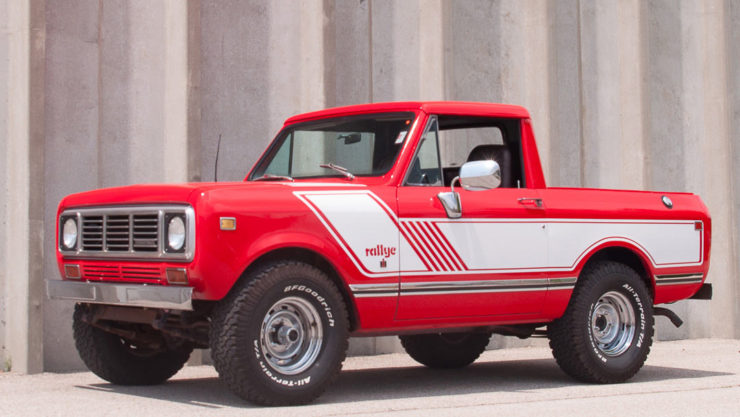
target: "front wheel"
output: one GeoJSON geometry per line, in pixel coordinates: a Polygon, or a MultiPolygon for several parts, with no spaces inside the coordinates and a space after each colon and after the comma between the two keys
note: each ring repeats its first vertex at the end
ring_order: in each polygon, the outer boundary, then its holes
{"type": "Polygon", "coordinates": [[[410,335],[399,336],[403,347],[410,356],[418,362],[431,368],[441,369],[462,368],[474,362],[486,348],[490,339],[491,333],[467,333],[449,333],[410,335]]]}
{"type": "Polygon", "coordinates": [[[73,319],[73,330],[76,347],[82,360],[89,369],[98,376],[114,384],[123,385],[152,385],[164,382],[180,370],[188,359],[193,349],[189,342],[177,342],[169,340],[160,332],[147,325],[118,323],[119,326],[129,332],[137,335],[138,340],[130,340],[116,334],[110,333],[88,323],[84,318],[89,306],[85,304],[76,304],[73,319]]]}
{"type": "Polygon", "coordinates": [[[654,331],[652,301],[645,283],[633,269],[623,264],[614,262],[600,262],[584,270],[574,291],[565,314],[548,326],[548,334],[553,355],[563,371],[578,380],[599,383],[615,383],[625,381],[633,376],[643,365],[649,352],[654,331]]]}
{"type": "Polygon", "coordinates": [[[279,262],[262,268],[241,282],[214,308],[211,327],[211,352],[216,370],[231,390],[244,399],[260,405],[290,405],[307,403],[318,397],[338,375],[348,347],[348,316],[342,297],[337,288],[323,272],[309,265],[295,262],[279,262]]]}

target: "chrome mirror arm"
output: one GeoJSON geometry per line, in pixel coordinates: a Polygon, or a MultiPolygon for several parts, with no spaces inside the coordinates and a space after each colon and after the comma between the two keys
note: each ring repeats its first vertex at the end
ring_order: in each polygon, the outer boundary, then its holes
{"type": "Polygon", "coordinates": [[[448,218],[460,218],[462,214],[462,208],[461,204],[460,195],[455,190],[455,182],[459,182],[460,178],[461,177],[457,176],[451,182],[451,190],[448,192],[440,192],[437,196],[445,210],[448,218]]]}

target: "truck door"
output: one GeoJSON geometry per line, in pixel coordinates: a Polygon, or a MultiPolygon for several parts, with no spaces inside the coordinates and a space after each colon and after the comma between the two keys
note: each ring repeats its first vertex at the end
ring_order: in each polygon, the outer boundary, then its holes
{"type": "Polygon", "coordinates": [[[547,242],[542,203],[537,190],[526,188],[523,176],[520,140],[520,119],[467,118],[440,115],[430,117],[404,180],[397,193],[399,225],[402,236],[411,244],[401,249],[402,264],[418,266],[414,271],[401,268],[398,319],[428,319],[448,317],[469,317],[535,314],[540,311],[547,289],[547,276],[542,270],[547,266],[547,242]],[[482,191],[468,191],[456,186],[462,205],[462,217],[449,219],[438,197],[438,193],[450,191],[450,184],[463,162],[493,158],[501,167],[503,184],[498,188],[482,191]]]}

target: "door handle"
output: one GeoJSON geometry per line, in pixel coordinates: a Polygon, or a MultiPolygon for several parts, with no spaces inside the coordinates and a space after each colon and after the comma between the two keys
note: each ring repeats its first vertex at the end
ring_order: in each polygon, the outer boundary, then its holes
{"type": "Polygon", "coordinates": [[[541,198],[519,198],[518,201],[521,204],[527,206],[534,206],[537,208],[542,208],[543,203],[541,198]]]}

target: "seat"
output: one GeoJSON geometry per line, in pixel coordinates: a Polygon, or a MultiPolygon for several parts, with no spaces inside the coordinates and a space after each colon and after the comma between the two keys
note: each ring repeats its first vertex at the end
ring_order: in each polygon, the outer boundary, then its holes
{"type": "Polygon", "coordinates": [[[506,145],[478,145],[470,153],[467,159],[467,162],[484,160],[495,160],[499,165],[502,179],[500,187],[505,188],[511,188],[514,186],[513,181],[513,177],[511,174],[511,153],[506,145]]]}

